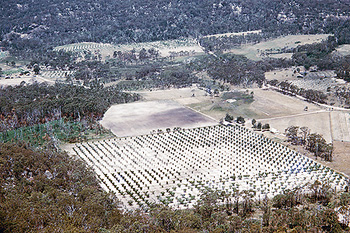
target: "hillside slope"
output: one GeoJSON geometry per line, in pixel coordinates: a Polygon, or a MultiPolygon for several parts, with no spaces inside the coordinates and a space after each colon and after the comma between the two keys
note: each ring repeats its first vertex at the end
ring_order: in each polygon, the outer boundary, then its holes
{"type": "Polygon", "coordinates": [[[313,1],[291,0],[249,0],[245,1],[239,0],[203,0],[179,1],[181,0],[149,1],[132,0],[124,1],[98,0],[74,0],[70,1],[38,0],[34,1],[28,0],[20,1],[10,0],[2,3],[0,10],[0,36],[3,40],[5,47],[15,43],[17,48],[24,46],[38,47],[43,44],[58,45],[83,41],[106,42],[136,42],[160,40],[192,36],[197,37],[203,35],[219,33],[255,30],[260,29],[272,31],[279,27],[278,33],[308,33],[331,32],[334,23],[339,24],[339,20],[346,21],[350,11],[349,1],[341,0],[327,0],[313,1]]]}

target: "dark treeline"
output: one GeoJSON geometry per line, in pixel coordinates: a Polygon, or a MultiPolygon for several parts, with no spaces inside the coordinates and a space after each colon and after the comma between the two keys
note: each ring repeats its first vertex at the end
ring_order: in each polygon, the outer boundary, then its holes
{"type": "Polygon", "coordinates": [[[235,35],[227,36],[213,37],[215,36],[209,37],[204,37],[199,40],[201,46],[203,46],[206,50],[210,51],[221,52],[243,44],[252,43],[254,44],[280,35],[281,35],[279,30],[275,33],[248,33],[244,35],[235,35]]]}
{"type": "Polygon", "coordinates": [[[326,161],[330,161],[330,163],[333,159],[333,154],[334,148],[332,143],[327,143],[325,139],[324,139],[322,135],[315,133],[310,133],[310,129],[307,127],[291,126],[286,129],[285,128],[285,133],[288,138],[288,141],[292,143],[294,145],[300,145],[304,146],[304,148],[311,152],[315,155],[316,159],[319,157],[325,160],[326,161]]]}
{"type": "Polygon", "coordinates": [[[52,86],[44,84],[23,85],[14,87],[10,86],[0,89],[0,116],[1,122],[0,131],[47,122],[52,120],[64,118],[73,120],[82,119],[89,119],[89,121],[94,121],[100,119],[104,113],[112,104],[119,103],[125,103],[138,100],[141,97],[135,94],[123,93],[112,87],[104,88],[96,81],[94,87],[92,82],[90,88],[79,86],[56,84],[52,86]]]}
{"type": "Polygon", "coordinates": [[[303,97],[307,100],[307,101],[320,103],[324,104],[327,100],[327,95],[321,91],[310,89],[306,89],[300,88],[297,86],[287,81],[285,81],[279,82],[279,81],[275,79],[267,82],[267,83],[271,85],[279,88],[279,90],[285,94],[294,95],[292,96],[299,95],[303,97]]]}
{"type": "Polygon", "coordinates": [[[287,190],[271,199],[255,199],[253,190],[239,191],[234,189],[230,192],[225,192],[208,189],[204,189],[197,203],[193,208],[184,210],[176,210],[163,205],[151,205],[149,209],[130,211],[122,210],[116,197],[113,193],[107,193],[99,187],[96,175],[80,160],[59,152],[48,149],[44,150],[32,150],[22,143],[13,144],[9,143],[5,144],[0,143],[0,232],[106,232],[110,233],[123,232],[160,232],[185,233],[216,232],[349,232],[347,225],[350,219],[346,216],[343,222],[339,222],[337,213],[347,214],[347,207],[350,203],[350,196],[348,192],[337,193],[327,184],[323,184],[317,181],[304,188],[298,188],[294,190],[287,190]],[[263,216],[257,218],[257,214],[263,216]]]}
{"type": "Polygon", "coordinates": [[[345,58],[341,57],[332,54],[338,45],[337,40],[334,36],[330,36],[327,40],[320,42],[322,43],[317,43],[302,45],[293,50],[293,54],[292,59],[295,65],[299,66],[301,65],[308,69],[312,66],[317,66],[321,70],[337,69],[342,65],[338,62],[345,58]]]}
{"type": "MultiPolygon", "coordinates": [[[[337,46],[341,45],[344,41],[335,36],[329,36],[327,39],[319,43],[315,43],[311,44],[301,45],[294,49],[290,48],[283,48],[277,53],[293,53],[292,59],[293,63],[291,64],[298,66],[303,65],[307,70],[312,66],[317,66],[321,70],[338,69],[342,67],[342,62],[345,58],[336,54],[333,54],[337,46]]],[[[272,37],[267,36],[265,32],[262,34],[249,34],[242,36],[219,37],[215,37],[205,38],[201,39],[201,45],[205,47],[208,51],[214,51],[220,53],[227,49],[246,43],[257,43],[261,41],[272,37]]],[[[350,33],[350,27],[349,30],[350,33]]]]}
{"type": "Polygon", "coordinates": [[[121,43],[130,42],[139,42],[171,39],[191,36],[197,38],[206,35],[220,33],[246,31],[262,29],[265,33],[274,33],[278,31],[282,34],[313,33],[335,33],[344,44],[349,38],[349,21],[346,17],[350,11],[350,6],[346,0],[335,0],[330,2],[326,0],[317,1],[287,0],[280,1],[274,0],[251,0],[247,1],[233,0],[222,1],[218,0],[213,1],[207,0],[177,1],[144,1],[136,0],[120,1],[98,0],[68,1],[40,0],[36,1],[24,0],[19,3],[13,0],[9,0],[2,3],[0,10],[0,36],[4,45],[13,51],[31,51],[43,46],[53,46],[84,41],[121,43]]]}
{"type": "Polygon", "coordinates": [[[339,66],[336,70],[337,77],[343,79],[348,82],[350,82],[350,56],[348,56],[344,58],[338,63],[339,65],[339,66]]]}

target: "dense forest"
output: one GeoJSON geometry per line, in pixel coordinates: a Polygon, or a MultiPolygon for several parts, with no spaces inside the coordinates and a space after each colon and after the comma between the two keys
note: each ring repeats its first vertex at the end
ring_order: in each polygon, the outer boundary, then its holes
{"type": "MultiPolygon", "coordinates": [[[[147,209],[134,211],[126,211],[120,208],[118,200],[113,193],[107,193],[99,188],[97,176],[79,160],[62,153],[51,150],[33,150],[23,143],[13,144],[9,143],[5,144],[0,143],[0,232],[152,232],[254,232],[343,232],[349,230],[346,226],[339,223],[334,208],[337,208],[339,213],[346,213],[350,200],[349,192],[337,193],[328,186],[317,181],[304,188],[311,191],[305,194],[302,189],[288,190],[270,200],[266,199],[260,200],[253,198],[254,190],[242,191],[233,190],[229,193],[208,189],[203,190],[197,203],[193,209],[183,210],[177,210],[161,205],[155,205],[147,209]]],[[[343,223],[348,223],[350,218],[346,218],[343,223]]]]}
{"type": "Polygon", "coordinates": [[[95,81],[90,83],[90,87],[60,84],[58,83],[50,86],[44,83],[40,84],[36,83],[31,85],[22,85],[14,87],[10,86],[0,89],[0,142],[13,142],[24,141],[33,146],[45,145],[53,143],[56,147],[60,140],[70,142],[85,140],[87,137],[82,135],[90,133],[101,134],[103,130],[98,123],[107,109],[113,104],[127,103],[139,100],[140,96],[136,94],[125,93],[114,87],[109,87],[105,88],[99,82],[95,81]]]}
{"type": "Polygon", "coordinates": [[[14,51],[34,50],[43,46],[47,47],[83,41],[106,42],[111,43],[139,42],[171,39],[191,36],[197,38],[209,34],[255,30],[261,29],[265,32],[284,34],[311,33],[334,33],[339,35],[339,40],[345,43],[349,40],[349,17],[350,7],[348,1],[340,0],[334,1],[330,4],[328,0],[312,1],[292,0],[265,0],[261,1],[255,0],[243,1],[239,0],[191,1],[142,1],[138,0],[118,1],[103,0],[97,1],[88,0],[60,1],[26,0],[19,2],[10,0],[2,3],[0,10],[0,36],[3,46],[10,48],[14,51]]]}
{"type": "Polygon", "coordinates": [[[134,101],[140,98],[137,94],[122,93],[112,88],[104,88],[100,86],[88,88],[70,85],[62,85],[58,84],[51,86],[44,84],[33,84],[14,87],[8,87],[0,90],[0,117],[2,121],[1,131],[7,128],[15,128],[42,123],[63,117],[75,119],[80,118],[91,118],[99,120],[107,109],[113,104],[118,103],[125,103],[134,101]]]}

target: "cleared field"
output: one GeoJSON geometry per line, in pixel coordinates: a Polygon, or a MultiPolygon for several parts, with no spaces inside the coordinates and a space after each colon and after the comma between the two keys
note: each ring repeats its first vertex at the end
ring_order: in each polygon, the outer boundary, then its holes
{"type": "Polygon", "coordinates": [[[311,133],[317,133],[322,134],[325,139],[328,143],[332,141],[332,137],[330,121],[330,112],[320,112],[306,113],[298,115],[287,116],[283,117],[274,118],[259,120],[264,124],[269,123],[271,127],[277,129],[280,133],[284,133],[286,128],[290,126],[307,126],[311,131],[311,133]]]}
{"type": "Polygon", "coordinates": [[[277,129],[280,133],[284,133],[285,129],[290,126],[297,126],[301,127],[304,126],[308,127],[311,131],[311,133],[317,133],[322,134],[328,143],[338,141],[350,142],[350,113],[342,111],[320,111],[316,112],[310,112],[312,113],[305,112],[304,114],[294,115],[283,117],[281,117],[259,120],[263,123],[270,123],[271,127],[277,129]]]}
{"type": "Polygon", "coordinates": [[[183,106],[173,101],[167,100],[169,101],[158,101],[142,102],[117,105],[112,106],[105,114],[101,122],[104,127],[111,130],[116,136],[132,136],[146,134],[150,133],[151,131],[160,129],[164,131],[168,128],[178,127],[185,128],[214,125],[218,123],[212,119],[183,106]]]}
{"type": "MultiPolygon", "coordinates": [[[[226,52],[237,54],[244,55],[250,59],[255,60],[260,60],[264,57],[271,53],[275,56],[279,53],[281,53],[281,50],[285,48],[289,49],[291,48],[295,48],[300,45],[311,44],[316,42],[320,42],[332,34],[319,34],[317,35],[291,35],[282,37],[275,39],[270,40],[256,44],[243,45],[238,48],[232,49],[226,52]]],[[[290,54],[286,54],[286,57],[290,56],[290,54]]]]}
{"type": "Polygon", "coordinates": [[[217,34],[204,36],[204,38],[219,37],[225,37],[236,36],[240,36],[250,34],[259,34],[263,31],[261,30],[254,30],[252,31],[239,32],[233,33],[229,33],[217,34]]]}
{"type": "Polygon", "coordinates": [[[275,117],[286,116],[305,113],[304,109],[307,105],[309,113],[310,112],[318,111],[322,109],[321,108],[313,104],[297,99],[293,97],[284,95],[275,91],[259,89],[251,89],[254,93],[254,97],[255,101],[250,105],[250,110],[256,113],[258,118],[271,118],[275,117]]]}
{"type": "Polygon", "coordinates": [[[289,81],[298,80],[297,75],[297,74],[293,72],[298,68],[303,72],[305,71],[305,68],[298,66],[300,67],[296,67],[281,69],[275,70],[267,72],[265,72],[265,76],[267,80],[273,80],[275,79],[279,81],[279,82],[284,81],[289,81]]]}
{"type": "Polygon", "coordinates": [[[276,129],[283,134],[286,128],[293,125],[298,126],[306,126],[310,128],[312,132],[322,134],[329,143],[333,140],[348,140],[347,131],[350,127],[346,128],[345,113],[332,112],[332,118],[330,118],[330,113],[325,111],[324,108],[315,105],[290,96],[284,95],[275,91],[256,88],[257,89],[249,89],[248,92],[254,91],[254,102],[246,104],[238,101],[230,103],[219,97],[215,97],[205,96],[205,92],[201,90],[194,88],[163,90],[148,92],[139,92],[148,100],[152,100],[171,99],[179,103],[190,107],[219,121],[228,113],[235,117],[242,116],[247,119],[254,118],[265,124],[269,123],[271,127],[276,129]],[[189,97],[192,93],[196,93],[194,97],[189,97]],[[303,111],[307,105],[308,111],[303,111]],[[331,123],[333,124],[331,128],[331,123]]]}
{"type": "Polygon", "coordinates": [[[336,49],[336,52],[342,55],[342,56],[346,56],[350,55],[350,46],[349,44],[345,44],[340,46],[336,49]]]}
{"type": "Polygon", "coordinates": [[[307,106],[310,112],[322,110],[321,108],[313,104],[288,96],[282,94],[275,91],[256,88],[254,89],[248,89],[248,93],[253,92],[254,94],[254,102],[247,104],[246,103],[234,102],[230,103],[220,97],[212,97],[206,94],[205,90],[201,90],[196,87],[190,88],[174,89],[168,90],[148,91],[136,92],[143,96],[146,100],[173,100],[211,117],[218,121],[225,116],[227,112],[234,116],[242,116],[248,118],[253,118],[260,119],[299,114],[305,113],[304,108],[307,106]]]}
{"type": "Polygon", "coordinates": [[[200,97],[204,97],[206,93],[204,90],[200,90],[196,86],[192,86],[194,87],[180,88],[175,89],[175,88],[164,90],[143,91],[141,91],[135,92],[142,95],[146,100],[151,100],[149,101],[156,100],[177,100],[185,102],[183,99],[188,99],[188,98],[192,99],[196,99],[200,97]]]}
{"type": "Polygon", "coordinates": [[[348,112],[333,111],[330,113],[331,117],[331,125],[333,140],[338,141],[345,141],[350,142],[350,113],[348,112]]]}
{"type": "Polygon", "coordinates": [[[99,43],[87,42],[71,44],[56,47],[54,50],[61,50],[75,52],[81,52],[86,51],[97,52],[101,54],[103,59],[106,59],[107,56],[112,57],[115,50],[116,51],[130,51],[134,49],[137,53],[143,48],[147,49],[147,50],[152,48],[160,51],[160,57],[165,57],[169,56],[175,52],[181,52],[179,51],[187,52],[191,55],[199,54],[203,54],[204,51],[197,41],[192,39],[179,39],[177,40],[170,40],[151,42],[140,43],[120,44],[116,45],[99,43]]]}
{"type": "Polygon", "coordinates": [[[333,143],[334,147],[333,158],[334,161],[325,163],[325,165],[330,166],[330,167],[346,174],[350,177],[350,142],[348,141],[349,142],[334,141],[333,143]]]}
{"type": "Polygon", "coordinates": [[[10,79],[6,79],[4,78],[0,79],[0,87],[3,86],[13,86],[20,85],[23,81],[28,84],[32,84],[36,82],[41,83],[45,82],[49,84],[53,84],[55,83],[54,80],[50,80],[43,77],[37,76],[30,76],[28,77],[18,77],[10,79]]]}
{"type": "Polygon", "coordinates": [[[339,191],[345,187],[346,181],[344,176],[284,146],[240,126],[219,126],[205,127],[155,134],[112,139],[78,144],[72,149],[73,153],[81,158],[95,170],[102,186],[105,190],[114,192],[126,208],[147,207],[152,203],[162,203],[177,208],[183,208],[192,207],[197,201],[202,190],[209,188],[229,193],[236,189],[240,191],[247,190],[255,190],[254,198],[272,197],[286,189],[291,189],[305,186],[318,180],[329,183],[339,191]]]}

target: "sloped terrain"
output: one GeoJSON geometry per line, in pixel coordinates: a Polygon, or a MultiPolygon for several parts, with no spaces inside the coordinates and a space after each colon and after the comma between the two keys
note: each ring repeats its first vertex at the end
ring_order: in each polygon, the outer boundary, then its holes
{"type": "Polygon", "coordinates": [[[87,143],[77,144],[73,151],[89,164],[96,172],[104,189],[110,191],[115,192],[127,208],[138,206],[146,206],[153,202],[161,202],[179,208],[191,207],[198,199],[202,190],[209,188],[224,191],[228,193],[237,190],[254,190],[255,196],[262,198],[266,195],[272,197],[284,190],[305,186],[316,181],[328,182],[339,191],[345,187],[345,178],[338,173],[282,145],[239,126],[228,126],[218,125],[214,126],[172,131],[174,132],[111,139],[87,143]]]}

